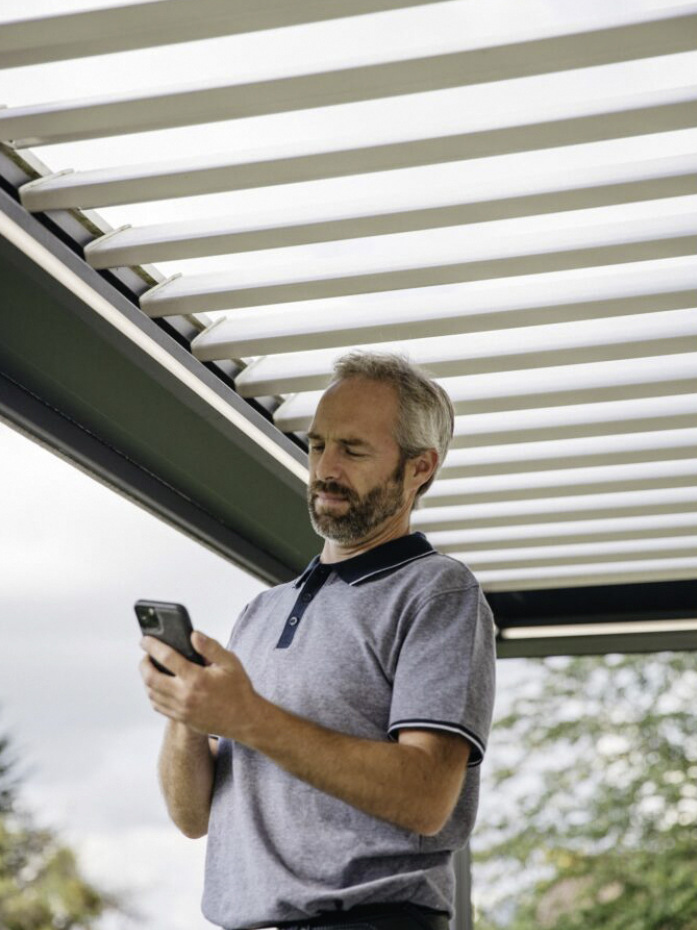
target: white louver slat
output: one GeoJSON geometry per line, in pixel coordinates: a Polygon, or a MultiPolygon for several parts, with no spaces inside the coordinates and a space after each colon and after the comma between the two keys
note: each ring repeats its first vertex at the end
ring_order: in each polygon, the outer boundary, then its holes
{"type": "Polygon", "coordinates": [[[477,502],[521,500],[537,498],[543,495],[548,498],[573,494],[602,493],[615,490],[624,491],[671,487],[689,487],[693,485],[697,459],[676,462],[658,462],[588,467],[530,473],[461,478],[443,478],[434,485],[432,492],[424,498],[423,508],[450,506],[477,502]]]}
{"type": "Polygon", "coordinates": [[[230,273],[177,277],[141,299],[141,307],[152,317],[285,302],[462,282],[580,267],[593,267],[603,260],[612,264],[696,254],[697,250],[697,197],[675,198],[675,211],[668,216],[654,215],[654,204],[637,204],[588,211],[534,218],[537,222],[516,219],[449,229],[440,233],[405,234],[371,253],[337,258],[330,253],[300,256],[293,262],[274,263],[271,255],[263,275],[241,262],[230,273]],[[587,225],[590,213],[597,222],[587,225]]]}
{"type": "MultiPolygon", "coordinates": [[[[693,427],[697,419],[697,397],[693,391],[687,394],[663,395],[655,398],[625,399],[617,401],[573,404],[569,406],[533,408],[513,411],[493,412],[456,417],[452,449],[475,448],[485,445],[592,437],[602,440],[603,448],[608,437],[623,436],[646,430],[659,431],[693,427]]],[[[277,419],[283,414],[280,409],[276,415],[277,419]]]]}
{"type": "Polygon", "coordinates": [[[597,542],[567,546],[532,547],[525,549],[467,550],[467,561],[474,571],[505,569],[509,565],[519,569],[572,563],[576,565],[597,563],[599,559],[610,562],[645,560],[653,554],[660,558],[670,559],[693,558],[697,557],[697,547],[693,539],[664,539],[660,538],[648,543],[644,541],[612,542],[597,542]]]}
{"type": "Polygon", "coordinates": [[[198,337],[193,346],[196,356],[205,361],[228,357],[242,357],[380,342],[502,330],[515,327],[657,312],[694,306],[697,289],[697,263],[691,257],[512,277],[502,281],[495,279],[449,286],[325,300],[320,305],[311,301],[278,307],[270,306],[258,307],[252,312],[228,313],[198,337]]]}
{"type": "Polygon", "coordinates": [[[594,438],[585,437],[565,440],[552,440],[512,445],[454,448],[448,454],[440,472],[440,478],[455,478],[485,475],[519,474],[545,470],[597,465],[611,465],[640,462],[675,461],[684,458],[697,458],[697,429],[667,430],[660,433],[637,433],[604,437],[601,449],[594,438]]]}
{"type": "Polygon", "coordinates": [[[203,362],[235,361],[238,394],[265,401],[280,431],[304,434],[336,356],[360,346],[404,352],[430,369],[451,393],[457,414],[452,451],[413,522],[444,550],[470,563],[489,591],[508,591],[697,578],[697,84],[697,4],[638,0],[633,4],[546,5],[520,0],[430,2],[371,0],[255,4],[248,0],[170,0],[15,23],[0,31],[0,65],[9,68],[131,50],[134,56],[174,42],[183,54],[200,40],[233,41],[224,75],[183,66],[172,84],[122,89],[116,83],[76,101],[73,80],[54,101],[12,99],[0,113],[0,138],[18,149],[41,144],[60,164],[20,189],[21,204],[30,212],[96,209],[119,229],[90,241],[84,257],[97,270],[158,263],[168,279],[140,295],[141,309],[153,318],[198,317],[201,330],[191,350],[203,362]],[[279,49],[279,35],[304,53],[281,60],[265,47],[279,49]],[[183,145],[185,127],[198,145],[183,145]]]}
{"type": "Polygon", "coordinates": [[[573,520],[587,520],[612,517],[632,517],[659,514],[697,512],[697,489],[688,487],[628,491],[548,498],[544,497],[529,499],[426,508],[415,513],[413,517],[414,526],[426,532],[502,526],[527,525],[531,523],[552,524],[573,520]]]}
{"type": "Polygon", "coordinates": [[[507,568],[505,572],[484,570],[478,572],[478,577],[485,588],[490,592],[510,590],[513,584],[518,591],[541,589],[587,587],[589,577],[594,579],[594,584],[638,584],[671,580],[685,580],[694,578],[697,568],[697,559],[688,557],[680,559],[655,559],[613,563],[574,564],[562,567],[521,568],[507,568]]]}
{"type": "MultiPolygon", "coordinates": [[[[689,309],[665,312],[657,320],[655,313],[646,318],[632,316],[574,324],[559,324],[510,330],[504,333],[489,332],[384,344],[380,348],[385,351],[402,352],[408,351],[434,374],[440,377],[542,368],[546,366],[573,365],[611,359],[645,358],[649,356],[672,355],[697,350],[697,311],[689,309]]],[[[236,382],[239,392],[246,397],[307,391],[324,387],[328,382],[333,361],[340,353],[321,350],[260,358],[239,375],[236,382]]]]}
{"type": "MultiPolygon", "coordinates": [[[[697,87],[681,87],[644,96],[629,92],[619,99],[589,104],[566,117],[543,119],[517,117],[514,126],[499,126],[495,118],[480,119],[475,129],[422,137],[406,132],[385,134],[390,140],[378,145],[367,144],[359,137],[352,148],[338,147],[331,140],[312,146],[302,143],[274,146],[273,150],[229,157],[221,156],[186,161],[129,165],[51,176],[26,186],[21,192],[23,205],[30,211],[98,207],[284,184],[372,172],[379,172],[563,146],[693,128],[697,96],[697,87]]],[[[0,111],[0,133],[9,138],[7,125],[3,126],[0,111]]]]}
{"type": "Polygon", "coordinates": [[[523,524],[510,526],[494,526],[453,530],[435,530],[429,535],[440,550],[446,552],[463,552],[494,547],[511,549],[528,547],[591,543],[595,541],[613,541],[666,538],[685,536],[694,537],[697,527],[697,511],[692,512],[622,517],[609,519],[569,520],[564,523],[548,524],[523,524]]]}
{"type": "Polygon", "coordinates": [[[568,209],[577,209],[692,194],[697,188],[697,156],[682,156],[615,166],[591,166],[585,170],[565,171],[557,178],[548,174],[518,179],[518,186],[498,183],[498,199],[487,201],[480,190],[473,189],[469,198],[463,199],[461,190],[450,190],[429,198],[419,190],[407,190],[398,208],[378,193],[362,204],[350,204],[342,208],[330,203],[299,210],[290,222],[284,214],[252,216],[244,223],[225,218],[194,223],[188,222],[136,228],[127,227],[89,244],[85,254],[92,267],[101,268],[256,250],[478,223],[510,216],[533,215],[568,209]]]}
{"type": "MultiPolygon", "coordinates": [[[[574,366],[552,366],[546,369],[525,371],[524,375],[517,371],[507,371],[494,374],[464,376],[445,380],[444,384],[452,399],[456,414],[487,413],[571,405],[644,397],[662,397],[681,393],[694,394],[697,352],[675,356],[667,366],[661,358],[610,362],[600,362],[574,366]]],[[[276,422],[290,431],[307,431],[322,391],[298,393],[285,401],[276,413],[276,422]]]]}
{"type": "MultiPolygon", "coordinates": [[[[697,12],[693,11],[641,23],[517,43],[505,40],[499,45],[403,58],[393,61],[346,61],[343,67],[296,74],[275,73],[266,80],[236,83],[225,86],[187,86],[168,92],[132,94],[10,110],[0,113],[0,132],[21,146],[39,145],[233,119],[370,100],[520,78],[576,68],[585,68],[693,50],[692,34],[697,28],[697,12]]],[[[444,36],[444,44],[453,45],[452,37],[444,36]]]]}
{"type": "MultiPolygon", "coordinates": [[[[321,20],[346,17],[346,0],[292,0],[267,0],[263,3],[251,3],[247,0],[186,0],[151,0],[147,2],[79,13],[75,12],[6,24],[0,33],[0,67],[7,68],[158,46],[296,25],[321,20]]],[[[351,0],[351,14],[360,15],[435,3],[439,0],[351,0]]]]}

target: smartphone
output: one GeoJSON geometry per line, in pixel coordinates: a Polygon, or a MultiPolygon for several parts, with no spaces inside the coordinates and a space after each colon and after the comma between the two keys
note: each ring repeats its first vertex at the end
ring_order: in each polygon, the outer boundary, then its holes
{"type": "MultiPolygon", "coordinates": [[[[142,633],[159,639],[183,655],[186,659],[200,665],[205,665],[205,661],[201,655],[194,650],[190,640],[193,629],[188,612],[182,604],[145,600],[138,600],[135,605],[135,610],[142,633]]],[[[157,669],[166,674],[174,675],[166,668],[162,664],[151,658],[151,660],[157,669]]]]}

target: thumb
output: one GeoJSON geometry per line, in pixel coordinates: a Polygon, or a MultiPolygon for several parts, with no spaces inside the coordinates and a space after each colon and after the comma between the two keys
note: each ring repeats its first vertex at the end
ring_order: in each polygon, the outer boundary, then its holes
{"type": "Polygon", "coordinates": [[[227,664],[226,660],[229,660],[231,654],[216,640],[203,634],[199,631],[194,631],[191,637],[192,644],[196,650],[208,663],[222,665],[227,664]]]}

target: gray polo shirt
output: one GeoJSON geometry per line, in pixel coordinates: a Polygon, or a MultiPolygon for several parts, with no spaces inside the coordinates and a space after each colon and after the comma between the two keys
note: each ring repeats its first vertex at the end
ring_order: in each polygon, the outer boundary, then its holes
{"type": "Polygon", "coordinates": [[[403,726],[457,733],[472,744],[467,779],[453,815],[440,833],[428,838],[368,815],[292,776],[263,755],[226,739],[219,739],[215,786],[209,826],[203,912],[210,921],[226,928],[255,928],[366,904],[405,901],[452,913],[453,891],[452,852],[466,843],[474,822],[478,802],[479,770],[490,728],[494,695],[494,634],[492,614],[472,573],[460,562],[436,552],[421,533],[413,533],[340,563],[325,565],[314,559],[299,579],[261,593],[245,609],[234,628],[228,647],[240,657],[258,693],[282,707],[330,729],[374,740],[395,739],[403,726]]]}

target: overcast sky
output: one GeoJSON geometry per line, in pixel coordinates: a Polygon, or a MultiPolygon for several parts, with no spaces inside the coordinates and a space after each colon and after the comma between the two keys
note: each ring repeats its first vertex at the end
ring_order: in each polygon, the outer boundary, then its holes
{"type": "MultiPolygon", "coordinates": [[[[128,889],[149,930],[195,930],[210,926],[199,913],[205,841],[193,841],[180,837],[167,818],[156,786],[155,765],[164,721],[150,709],[136,668],[142,654],[133,604],[140,597],[180,601],[188,605],[194,624],[224,642],[243,604],[263,588],[262,584],[19,434],[0,423],[0,539],[2,648],[0,652],[0,732],[10,731],[27,777],[23,796],[26,804],[76,846],[88,875],[107,887],[128,889]]],[[[124,930],[132,925],[119,918],[103,927],[124,930]]]]}

